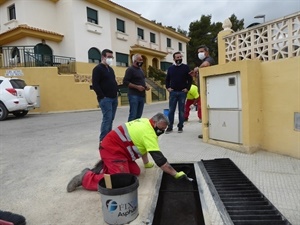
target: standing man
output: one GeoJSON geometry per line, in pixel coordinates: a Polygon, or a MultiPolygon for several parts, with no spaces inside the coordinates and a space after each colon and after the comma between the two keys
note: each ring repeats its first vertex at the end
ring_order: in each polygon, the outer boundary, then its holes
{"type": "Polygon", "coordinates": [[[148,161],[148,153],[150,154],[157,166],[161,168],[166,173],[172,176],[176,179],[184,178],[186,175],[183,171],[177,172],[168,162],[164,155],[160,150],[158,142],[158,136],[163,134],[168,124],[168,119],[163,113],[158,113],[150,119],[146,118],[141,118],[121,125],[113,130],[105,137],[99,150],[103,163],[96,173],[93,169],[85,168],[82,172],[71,179],[67,186],[67,192],[71,192],[76,190],[76,188],[82,185],[86,190],[97,191],[99,182],[104,176],[104,174],[129,173],[133,174],[137,176],[140,174],[140,169],[138,165],[135,161],[139,158],[142,158],[143,162],[145,168],[152,168],[155,163],[148,161]]]}
{"type": "Polygon", "coordinates": [[[141,68],[143,64],[143,59],[141,55],[140,54],[136,54],[132,56],[132,66],[126,69],[125,75],[123,79],[123,84],[128,87],[128,98],[130,107],[129,112],[128,122],[136,119],[141,118],[143,111],[145,99],[145,91],[151,89],[146,85],[145,80],[145,76],[143,71],[141,68]]]}
{"type": "Polygon", "coordinates": [[[168,115],[170,123],[167,129],[166,133],[169,133],[173,131],[174,117],[175,111],[178,103],[179,124],[177,125],[178,129],[178,133],[182,133],[184,124],[184,109],[186,97],[192,83],[192,78],[190,75],[190,70],[187,65],[182,63],[182,54],[179,52],[175,52],[173,55],[174,64],[168,68],[166,79],[166,88],[170,94],[169,101],[169,115],[168,115]]]}
{"type": "MultiPolygon", "coordinates": [[[[207,46],[203,45],[202,45],[198,47],[198,58],[201,60],[200,65],[199,67],[195,67],[192,75],[196,76],[197,78],[199,90],[200,93],[200,84],[199,69],[201,68],[210,66],[215,64],[215,62],[213,58],[209,56],[209,49],[207,46]]],[[[201,97],[199,97],[198,108],[198,116],[202,121],[201,108],[201,97]]],[[[198,134],[198,138],[203,138],[203,134],[199,135],[198,134]]]]}
{"type": "Polygon", "coordinates": [[[108,132],[112,130],[112,126],[118,104],[118,87],[114,71],[111,67],[113,60],[113,52],[108,49],[103,49],[101,56],[101,63],[96,66],[93,70],[92,75],[92,86],[97,96],[97,99],[103,116],[100,130],[99,143],[99,147],[104,137],[108,132]]]}

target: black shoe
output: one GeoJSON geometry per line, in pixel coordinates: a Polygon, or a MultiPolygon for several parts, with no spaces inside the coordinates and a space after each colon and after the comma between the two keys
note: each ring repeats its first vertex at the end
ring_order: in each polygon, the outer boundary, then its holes
{"type": "Polygon", "coordinates": [[[183,128],[178,128],[178,133],[182,133],[183,132],[183,128]]]}
{"type": "Polygon", "coordinates": [[[187,122],[188,120],[188,118],[185,118],[184,121],[187,122]]]}
{"type": "Polygon", "coordinates": [[[198,138],[202,139],[203,137],[202,133],[201,135],[198,135],[198,138]]]}
{"type": "Polygon", "coordinates": [[[101,160],[99,160],[91,170],[92,172],[96,174],[100,174],[100,173],[103,168],[103,161],[101,160]]]}
{"type": "Polygon", "coordinates": [[[164,132],[167,134],[172,132],[174,130],[171,128],[166,128],[168,129],[164,132]]]}
{"type": "Polygon", "coordinates": [[[89,168],[85,168],[81,173],[72,178],[70,182],[68,183],[67,188],[67,192],[72,192],[78,187],[82,185],[82,180],[85,174],[85,173],[89,171],[89,168]]]}
{"type": "Polygon", "coordinates": [[[1,211],[0,209],[0,224],[2,224],[1,221],[8,222],[3,224],[25,225],[26,225],[26,220],[24,216],[17,214],[6,211],[1,211]]]}

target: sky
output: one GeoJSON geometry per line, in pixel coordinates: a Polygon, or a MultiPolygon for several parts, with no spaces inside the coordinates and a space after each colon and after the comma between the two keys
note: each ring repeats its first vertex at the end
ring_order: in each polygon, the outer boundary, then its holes
{"type": "Polygon", "coordinates": [[[156,20],[156,22],[161,22],[163,26],[171,26],[175,28],[179,27],[185,31],[189,31],[189,26],[191,22],[194,22],[200,19],[202,15],[211,15],[212,17],[211,22],[225,22],[223,21],[234,13],[238,20],[244,19],[244,28],[253,23],[262,23],[264,19],[260,18],[255,19],[254,17],[258,15],[265,15],[265,22],[272,20],[281,18],[287,15],[298,12],[300,11],[300,0],[111,0],[114,2],[141,15],[143,17],[149,20],[156,20]]]}

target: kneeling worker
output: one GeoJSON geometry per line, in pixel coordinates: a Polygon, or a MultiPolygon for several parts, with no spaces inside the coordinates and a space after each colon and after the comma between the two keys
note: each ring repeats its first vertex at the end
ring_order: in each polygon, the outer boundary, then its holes
{"type": "Polygon", "coordinates": [[[142,158],[145,168],[150,168],[154,166],[154,163],[148,161],[148,153],[151,155],[155,163],[165,172],[177,179],[185,177],[186,175],[183,171],[177,172],[168,162],[160,150],[158,142],[158,136],[164,133],[165,130],[169,124],[168,119],[163,113],[158,113],[150,119],[144,118],[137,119],[126,123],[109,132],[102,141],[99,151],[102,160],[97,163],[93,169],[86,168],[79,174],[72,178],[67,187],[67,191],[70,192],[74,191],[77,187],[81,186],[88,190],[97,191],[99,182],[104,176],[104,174],[129,173],[136,175],[140,175],[140,169],[135,160],[139,158],[142,158]]]}

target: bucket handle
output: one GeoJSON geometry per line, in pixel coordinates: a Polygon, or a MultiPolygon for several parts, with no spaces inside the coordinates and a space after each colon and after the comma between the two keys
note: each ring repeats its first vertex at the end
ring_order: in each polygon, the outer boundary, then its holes
{"type": "Polygon", "coordinates": [[[110,174],[104,174],[105,185],[107,187],[105,188],[112,189],[112,184],[110,174]]]}

